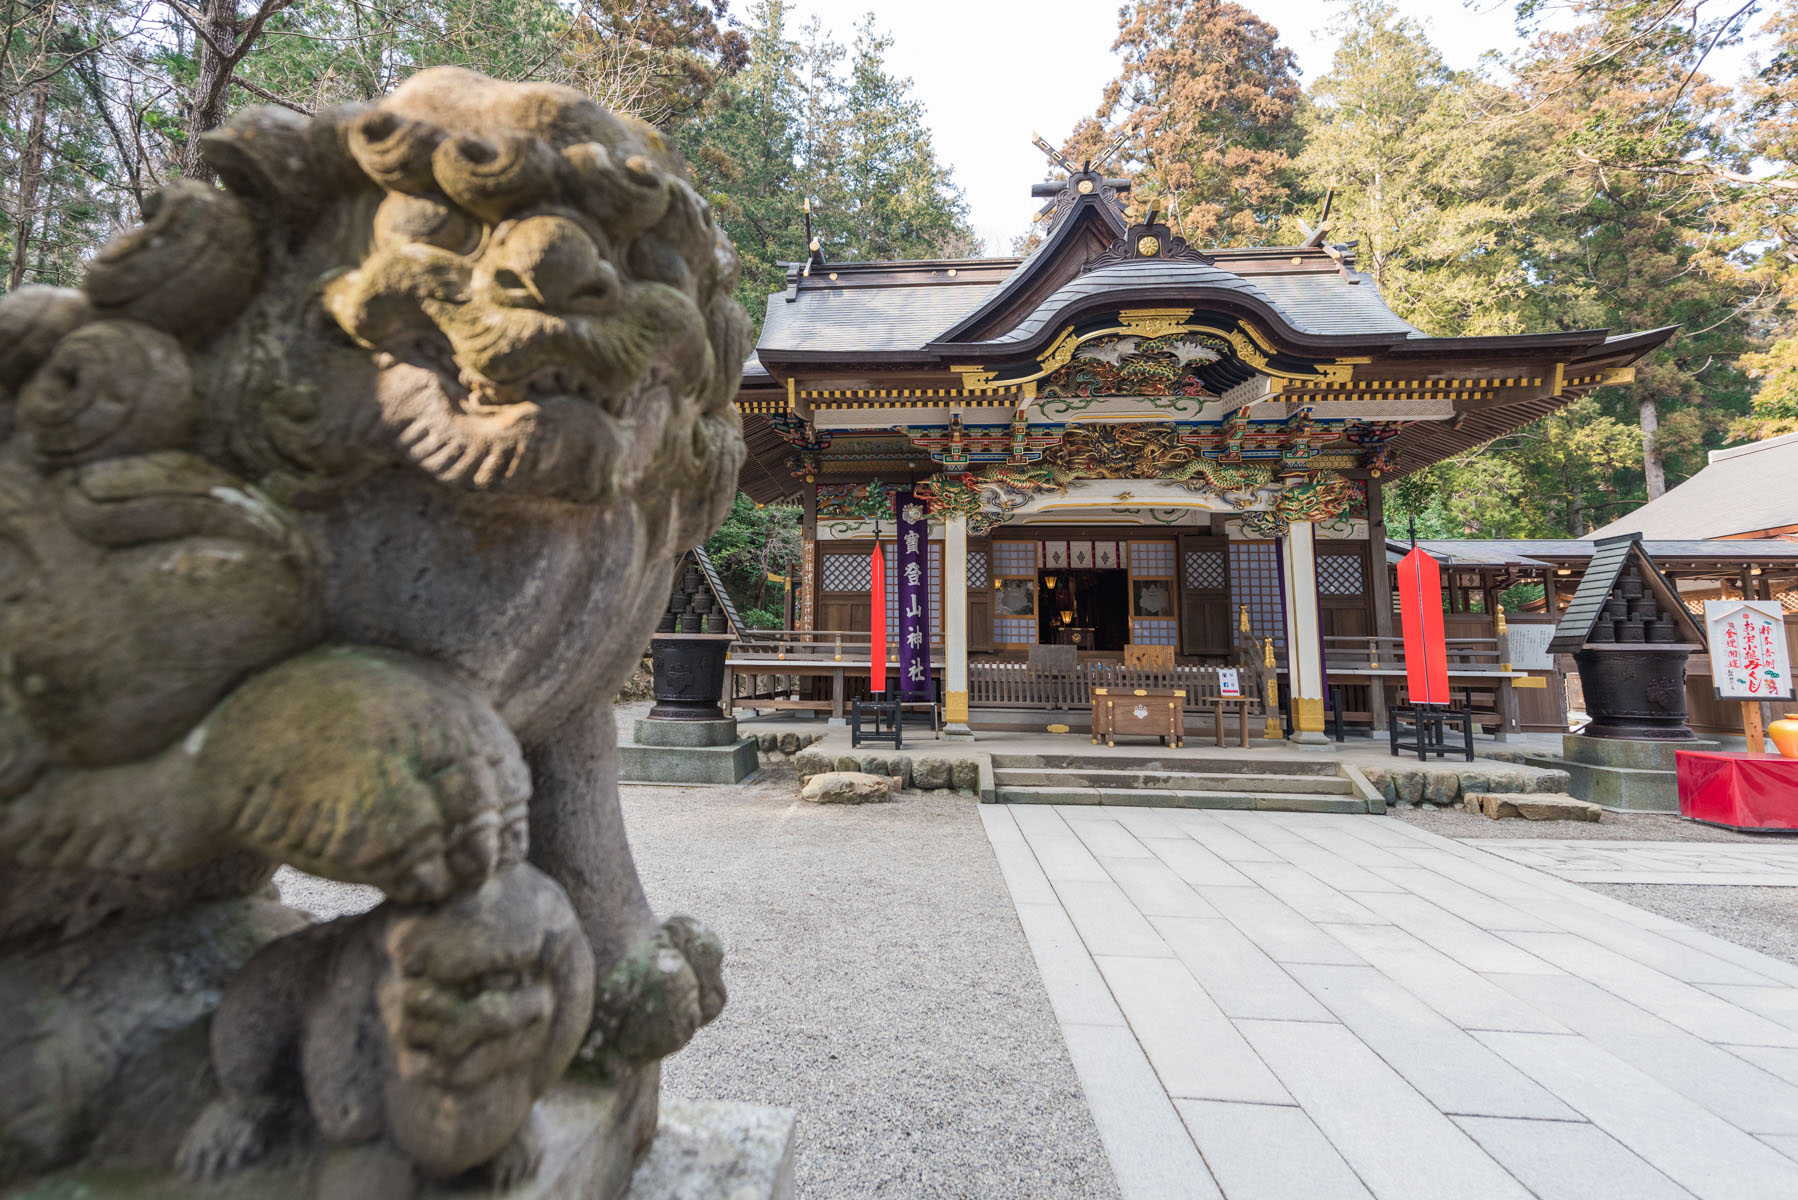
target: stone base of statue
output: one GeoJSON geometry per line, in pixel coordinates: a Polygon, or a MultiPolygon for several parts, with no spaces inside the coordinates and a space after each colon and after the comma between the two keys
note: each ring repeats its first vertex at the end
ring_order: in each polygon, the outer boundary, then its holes
{"type": "Polygon", "coordinates": [[[649,718],[636,721],[632,740],[620,742],[618,747],[619,779],[623,782],[688,784],[730,784],[739,782],[755,772],[759,763],[755,738],[739,736],[735,717],[716,720],[668,720],[649,718]]]}
{"type": "Polygon", "coordinates": [[[793,1195],[793,1159],[796,1115],[793,1110],[737,1103],[695,1101],[663,1097],[660,1126],[649,1154],[637,1168],[625,1200],[684,1200],[701,1197],[727,1197],[731,1200],[786,1200],[793,1195]]]}
{"type": "Polygon", "coordinates": [[[1593,737],[1582,734],[1564,734],[1562,755],[1527,756],[1522,760],[1529,765],[1566,771],[1570,777],[1570,793],[1583,800],[1622,811],[1678,812],[1678,796],[1674,752],[1681,750],[1716,750],[1718,743],[1696,739],[1637,739],[1593,737]]]}
{"type": "MultiPolygon", "coordinates": [[[[60,1172],[37,1181],[24,1196],[84,1197],[88,1200],[266,1200],[289,1197],[340,1200],[446,1200],[475,1195],[501,1200],[684,1200],[695,1197],[730,1197],[734,1200],[791,1200],[795,1118],[793,1110],[743,1104],[662,1098],[659,1127],[647,1131],[639,1127],[641,1081],[626,1089],[563,1081],[538,1101],[542,1158],[532,1178],[507,1189],[464,1182],[415,1184],[401,1163],[368,1147],[290,1153],[214,1182],[196,1182],[175,1171],[85,1168],[60,1172]],[[654,1138],[633,1172],[630,1167],[646,1137],[654,1138]]],[[[647,1085],[654,1087],[660,1071],[650,1073],[647,1085]]]]}

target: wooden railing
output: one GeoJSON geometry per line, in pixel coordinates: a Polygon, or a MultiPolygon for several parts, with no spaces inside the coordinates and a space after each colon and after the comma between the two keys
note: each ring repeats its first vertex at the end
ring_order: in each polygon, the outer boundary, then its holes
{"type": "MultiPolygon", "coordinates": [[[[1034,668],[1025,662],[975,661],[969,663],[970,704],[978,706],[1057,710],[1089,710],[1093,688],[1182,688],[1186,690],[1185,708],[1190,711],[1208,711],[1218,694],[1218,668],[1189,665],[1160,668],[1126,667],[1119,663],[1099,661],[1080,662],[1065,670],[1034,668]]],[[[1251,713],[1262,715],[1261,696],[1252,691],[1252,681],[1239,675],[1242,691],[1253,701],[1251,713]]]]}
{"type": "MultiPolygon", "coordinates": [[[[1326,669],[1346,671],[1373,669],[1403,670],[1405,665],[1404,644],[1402,637],[1323,637],[1326,669]]],[[[1500,669],[1506,649],[1497,637],[1445,639],[1448,664],[1451,670],[1475,671],[1500,669]]]]}

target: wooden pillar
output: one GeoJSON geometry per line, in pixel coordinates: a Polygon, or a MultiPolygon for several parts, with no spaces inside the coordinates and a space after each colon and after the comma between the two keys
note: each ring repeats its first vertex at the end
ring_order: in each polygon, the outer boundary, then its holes
{"type": "MultiPolygon", "coordinates": [[[[1508,732],[1518,730],[1518,701],[1511,678],[1500,678],[1498,689],[1498,707],[1501,722],[1495,734],[1495,740],[1503,742],[1508,740],[1508,732]]],[[[1501,671],[1509,672],[1512,668],[1507,621],[1502,605],[1495,604],[1493,610],[1497,662],[1501,671]]]]}
{"type": "Polygon", "coordinates": [[[945,517],[944,526],[942,605],[944,628],[944,733],[952,736],[972,736],[969,727],[967,533],[967,517],[961,513],[945,517]]]}
{"type": "MultiPolygon", "coordinates": [[[[1369,575],[1373,613],[1372,626],[1377,639],[1392,638],[1392,577],[1387,561],[1387,533],[1383,508],[1383,489],[1377,479],[1369,479],[1368,491],[1369,531],[1369,575]]],[[[1369,683],[1371,724],[1375,733],[1388,729],[1388,707],[1383,677],[1370,676],[1369,683]]],[[[1383,642],[1375,642],[1379,650],[1372,657],[1375,662],[1382,663],[1389,658],[1391,648],[1383,642]]]]}
{"type": "Polygon", "coordinates": [[[1304,743],[1325,744],[1323,669],[1316,568],[1315,527],[1311,522],[1293,522],[1281,541],[1284,593],[1288,702],[1292,718],[1292,740],[1304,743]]]}

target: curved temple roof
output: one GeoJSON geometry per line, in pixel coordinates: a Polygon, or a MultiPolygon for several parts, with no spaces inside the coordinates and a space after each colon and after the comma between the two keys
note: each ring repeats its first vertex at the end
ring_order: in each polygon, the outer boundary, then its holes
{"type": "MultiPolygon", "coordinates": [[[[1354,270],[1352,247],[1330,245],[1195,250],[1160,223],[1127,225],[1105,180],[1075,175],[1057,199],[1055,226],[1029,257],[895,262],[790,264],[784,291],[773,296],[739,396],[754,460],[742,485],[759,499],[790,493],[788,458],[797,445],[792,417],[810,430],[812,396],[827,408],[874,409],[920,402],[891,397],[959,397],[922,402],[989,411],[1007,395],[1027,414],[1037,384],[1085,343],[1110,333],[1154,337],[1186,330],[1217,337],[1225,355],[1200,380],[1219,395],[1258,374],[1268,381],[1260,399],[1284,415],[1321,403],[1338,418],[1402,422],[1381,465],[1396,476],[1480,445],[1550,413],[1578,394],[1632,378],[1632,363],[1670,338],[1673,328],[1612,336],[1605,329],[1484,337],[1431,337],[1388,308],[1370,277],[1354,270]]],[[[948,410],[907,421],[947,422],[948,410]]],[[[885,427],[869,412],[868,430],[885,427]]],[[[832,470],[854,473],[845,459],[832,470]]]]}

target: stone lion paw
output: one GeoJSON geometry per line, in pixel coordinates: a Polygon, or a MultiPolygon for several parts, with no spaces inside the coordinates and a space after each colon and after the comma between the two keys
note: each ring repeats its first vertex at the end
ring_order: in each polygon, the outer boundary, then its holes
{"type": "Polygon", "coordinates": [[[484,1169],[495,1192],[505,1192],[534,1178],[541,1165],[544,1154],[544,1135],[540,1118],[534,1108],[525,1123],[484,1169]]]}
{"type": "Polygon", "coordinates": [[[176,1166],[187,1178],[196,1181],[213,1180],[232,1174],[262,1157],[274,1142],[281,1126],[284,1110],[278,1103],[264,1100],[234,1100],[221,1098],[210,1103],[189,1129],[177,1151],[176,1166]]]}
{"type": "Polygon", "coordinates": [[[303,655],[261,675],[233,694],[207,722],[200,769],[213,795],[231,798],[232,835],[241,845],[313,874],[344,882],[375,885],[401,904],[435,902],[477,886],[526,855],[529,775],[515,737],[489,703],[447,670],[408,656],[364,649],[334,648],[303,655]]]}
{"type": "Polygon", "coordinates": [[[721,1011],[727,997],[722,976],[723,949],[715,934],[690,917],[678,916],[666,921],[646,947],[616,963],[600,984],[596,996],[594,1021],[578,1059],[607,1078],[627,1067],[658,1060],[678,1051],[721,1011]]]}

